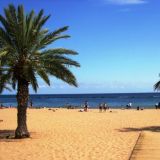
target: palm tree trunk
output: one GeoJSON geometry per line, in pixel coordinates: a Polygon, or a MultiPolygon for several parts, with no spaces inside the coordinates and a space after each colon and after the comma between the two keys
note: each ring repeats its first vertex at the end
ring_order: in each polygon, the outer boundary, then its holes
{"type": "Polygon", "coordinates": [[[28,131],[26,122],[27,118],[27,115],[26,115],[28,103],[29,90],[28,88],[29,84],[26,80],[22,79],[19,79],[18,81],[17,98],[17,104],[18,102],[17,111],[18,109],[17,118],[17,125],[18,125],[16,130],[15,133],[15,138],[25,138],[30,137],[30,135],[28,131]]]}

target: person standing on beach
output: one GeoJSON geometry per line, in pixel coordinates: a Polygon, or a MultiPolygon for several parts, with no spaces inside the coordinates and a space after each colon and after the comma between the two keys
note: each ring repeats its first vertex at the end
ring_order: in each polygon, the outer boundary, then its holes
{"type": "Polygon", "coordinates": [[[132,107],[132,103],[131,102],[126,105],[126,109],[131,109],[132,107]]]}
{"type": "Polygon", "coordinates": [[[130,102],[128,105],[130,110],[132,107],[132,103],[130,102]]]}
{"type": "Polygon", "coordinates": [[[84,111],[87,112],[88,110],[88,101],[85,101],[84,107],[84,111]]]}
{"type": "Polygon", "coordinates": [[[160,103],[156,103],[155,106],[156,109],[158,109],[158,104],[160,103]]]}
{"type": "Polygon", "coordinates": [[[30,108],[32,108],[33,103],[31,99],[30,102],[30,108]]]}
{"type": "Polygon", "coordinates": [[[159,101],[158,106],[157,108],[160,109],[160,103],[159,101]]]}
{"type": "Polygon", "coordinates": [[[108,109],[106,102],[105,104],[104,102],[103,107],[104,112],[106,112],[107,107],[108,109]]]}
{"type": "Polygon", "coordinates": [[[102,112],[103,106],[103,104],[99,104],[99,112],[102,112]]]}

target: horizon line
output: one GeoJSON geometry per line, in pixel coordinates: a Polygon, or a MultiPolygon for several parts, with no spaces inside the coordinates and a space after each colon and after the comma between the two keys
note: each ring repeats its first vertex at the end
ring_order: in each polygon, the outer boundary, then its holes
{"type": "MultiPolygon", "coordinates": [[[[52,93],[46,94],[48,93],[44,93],[36,94],[38,93],[32,94],[28,94],[31,95],[65,95],[63,94],[67,95],[71,95],[75,94],[73,95],[86,94],[140,94],[155,93],[160,93],[158,91],[154,91],[152,92],[120,92],[108,93],[110,92],[106,93],[52,93]]],[[[18,95],[16,94],[0,94],[0,96],[13,95],[18,95]]]]}

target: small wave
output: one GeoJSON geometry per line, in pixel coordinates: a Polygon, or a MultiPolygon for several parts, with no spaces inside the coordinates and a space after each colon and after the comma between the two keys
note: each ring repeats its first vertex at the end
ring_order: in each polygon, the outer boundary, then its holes
{"type": "Polygon", "coordinates": [[[160,96],[151,96],[154,98],[160,98],[160,96]]]}
{"type": "Polygon", "coordinates": [[[125,99],[132,98],[128,96],[118,96],[120,97],[115,97],[113,98],[125,99]]]}

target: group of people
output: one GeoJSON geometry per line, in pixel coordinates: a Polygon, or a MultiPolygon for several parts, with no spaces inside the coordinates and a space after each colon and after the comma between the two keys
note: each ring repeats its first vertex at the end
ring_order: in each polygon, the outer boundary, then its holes
{"type": "Polygon", "coordinates": [[[158,103],[156,103],[155,106],[156,109],[160,109],[160,102],[158,103]]]}
{"type": "Polygon", "coordinates": [[[109,105],[108,107],[107,103],[101,103],[99,106],[99,112],[103,112],[102,111],[106,112],[107,109],[109,109],[109,105]]]}
{"type": "Polygon", "coordinates": [[[131,109],[132,107],[132,103],[131,102],[126,105],[126,109],[131,109]]]}
{"type": "Polygon", "coordinates": [[[89,107],[88,102],[89,101],[85,101],[84,106],[84,112],[87,112],[89,107]]]}
{"type": "MultiPolygon", "coordinates": [[[[104,111],[105,112],[108,108],[109,110],[109,105],[108,107],[107,103],[101,103],[99,106],[99,110],[100,112],[104,111]]],[[[87,112],[89,108],[88,101],[85,101],[84,106],[84,112],[87,112]]]]}
{"type": "Polygon", "coordinates": [[[0,107],[0,109],[9,108],[15,108],[11,105],[7,106],[4,106],[1,102],[0,107]]]}

